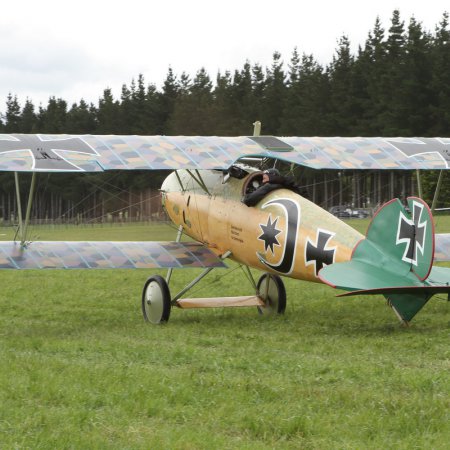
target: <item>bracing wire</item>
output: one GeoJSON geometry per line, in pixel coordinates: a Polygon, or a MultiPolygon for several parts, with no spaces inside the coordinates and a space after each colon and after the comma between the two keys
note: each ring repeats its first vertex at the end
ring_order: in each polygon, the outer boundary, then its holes
{"type": "Polygon", "coordinates": [[[191,295],[195,294],[204,290],[207,288],[211,287],[213,284],[217,283],[218,280],[221,280],[230,275],[237,270],[241,268],[242,264],[240,264],[235,267],[231,269],[226,270],[223,274],[219,275],[216,275],[213,280],[210,281],[206,284],[195,289],[191,291],[191,295]]]}
{"type": "MultiPolygon", "coordinates": [[[[118,176],[118,173],[116,173],[111,176],[109,180],[104,180],[102,184],[98,185],[95,184],[88,179],[86,180],[89,184],[97,189],[107,193],[111,195],[111,192],[103,188],[103,186],[107,185],[111,187],[117,187],[109,182],[118,176]]],[[[92,196],[96,192],[94,191],[87,195],[75,204],[70,208],[65,211],[62,215],[65,215],[70,213],[77,207],[92,196]]],[[[129,191],[122,189],[117,194],[115,193],[112,194],[112,198],[118,198],[120,193],[129,191]]],[[[94,210],[92,208],[87,211],[94,210]]],[[[62,216],[58,217],[61,218],[62,216]]]]}

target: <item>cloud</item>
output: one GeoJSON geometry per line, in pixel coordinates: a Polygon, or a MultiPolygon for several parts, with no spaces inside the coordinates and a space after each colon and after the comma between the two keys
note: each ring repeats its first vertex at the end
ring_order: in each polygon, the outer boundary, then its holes
{"type": "Polygon", "coordinates": [[[66,40],[57,41],[48,35],[31,37],[26,34],[3,29],[0,33],[0,99],[6,99],[7,94],[11,93],[22,98],[28,97],[34,100],[45,101],[51,96],[60,96],[72,90],[75,85],[94,84],[108,79],[109,74],[116,70],[115,66],[95,56],[85,47],[66,40]]]}
{"type": "Polygon", "coordinates": [[[407,20],[412,12],[431,30],[438,21],[449,1],[441,0],[426,3],[415,0],[397,0],[393,6],[392,0],[380,0],[370,3],[359,0],[325,1],[308,3],[290,0],[275,5],[272,0],[230,0],[225,4],[213,5],[209,0],[178,0],[149,2],[145,0],[81,0],[75,1],[47,0],[21,0],[14,2],[3,2],[0,17],[0,112],[8,93],[17,94],[22,102],[28,97],[36,104],[47,101],[50,96],[62,97],[70,103],[83,99],[95,103],[106,87],[111,87],[116,97],[120,95],[121,85],[142,73],[147,81],[161,86],[170,65],[178,76],[184,71],[192,77],[203,66],[213,79],[217,72],[240,70],[247,59],[264,67],[271,65],[273,51],[280,51],[287,64],[295,46],[301,52],[312,53],[324,66],[330,62],[340,36],[348,34],[355,52],[358,44],[363,44],[378,14],[387,29],[393,8],[399,6],[403,19],[407,20]]]}

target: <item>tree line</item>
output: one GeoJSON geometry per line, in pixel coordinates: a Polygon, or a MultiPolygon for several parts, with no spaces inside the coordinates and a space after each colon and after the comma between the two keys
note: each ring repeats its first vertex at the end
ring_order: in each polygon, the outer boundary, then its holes
{"type": "MultiPolygon", "coordinates": [[[[82,99],[70,106],[63,98],[50,97],[47,104],[36,107],[29,98],[21,105],[13,92],[6,98],[6,112],[0,119],[0,133],[23,133],[213,135],[231,136],[252,134],[252,123],[256,120],[263,122],[263,134],[307,136],[450,136],[450,42],[449,15],[445,12],[433,31],[426,30],[414,16],[405,24],[398,10],[392,13],[389,29],[384,29],[378,17],[364,44],[353,55],[348,37],[341,36],[331,63],[321,65],[313,55],[300,54],[295,47],[287,63],[276,51],[269,67],[247,61],[240,70],[219,72],[214,81],[203,67],[192,77],[184,72],[178,76],[170,67],[160,90],[141,75],[122,87],[120,98],[115,98],[110,88],[105,89],[97,104],[88,103],[82,99]]],[[[84,177],[53,177],[49,190],[76,200],[105,182],[105,175],[89,175],[89,184],[84,177]]],[[[115,176],[120,188],[143,189],[160,181],[145,174],[124,173],[115,176]]],[[[431,196],[435,174],[426,172],[423,177],[425,196],[431,196]]],[[[1,190],[10,192],[10,184],[2,173],[1,190]]],[[[450,194],[449,183],[444,183],[444,189],[450,194]]]]}

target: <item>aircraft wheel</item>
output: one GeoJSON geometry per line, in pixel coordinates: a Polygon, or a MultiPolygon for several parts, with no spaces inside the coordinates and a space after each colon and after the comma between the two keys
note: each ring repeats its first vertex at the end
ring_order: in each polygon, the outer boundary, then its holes
{"type": "Polygon", "coordinates": [[[142,311],[145,320],[151,323],[156,324],[167,322],[169,320],[171,309],[171,300],[169,288],[164,278],[158,275],[149,277],[145,284],[142,295],[142,311]]]}
{"type": "Polygon", "coordinates": [[[266,273],[264,273],[257,282],[257,291],[266,303],[266,306],[257,308],[261,315],[270,315],[275,313],[280,314],[284,313],[286,306],[286,291],[282,279],[277,275],[266,273]]]}

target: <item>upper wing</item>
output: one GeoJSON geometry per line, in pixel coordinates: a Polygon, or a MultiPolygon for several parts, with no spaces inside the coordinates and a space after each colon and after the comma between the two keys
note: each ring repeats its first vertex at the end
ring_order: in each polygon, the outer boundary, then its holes
{"type": "Polygon", "coordinates": [[[241,156],[248,154],[256,154],[262,150],[258,144],[247,138],[191,137],[144,136],[44,135],[31,135],[15,134],[13,135],[0,135],[0,170],[9,171],[77,172],[95,172],[107,170],[173,170],[182,168],[193,169],[225,169],[241,156]]]}
{"type": "Polygon", "coordinates": [[[196,169],[225,169],[241,157],[248,156],[271,157],[318,169],[448,169],[450,161],[450,138],[357,138],[285,137],[279,138],[270,136],[252,137],[151,136],[47,135],[2,134],[0,138],[0,170],[8,171],[77,172],[92,172],[108,170],[166,169],[173,170],[181,168],[196,169]]]}
{"type": "Polygon", "coordinates": [[[92,242],[69,242],[43,241],[30,243],[24,248],[18,242],[5,241],[0,243],[0,269],[105,269],[158,268],[191,268],[226,267],[222,260],[201,244],[194,242],[106,242],[102,241],[92,242]]]}
{"type": "Polygon", "coordinates": [[[382,138],[378,137],[370,138],[361,137],[347,138],[336,137],[328,138],[305,138],[289,137],[282,140],[293,147],[294,151],[277,156],[281,159],[318,169],[357,169],[386,170],[401,169],[405,170],[420,169],[448,169],[450,165],[450,138],[382,138]]]}

